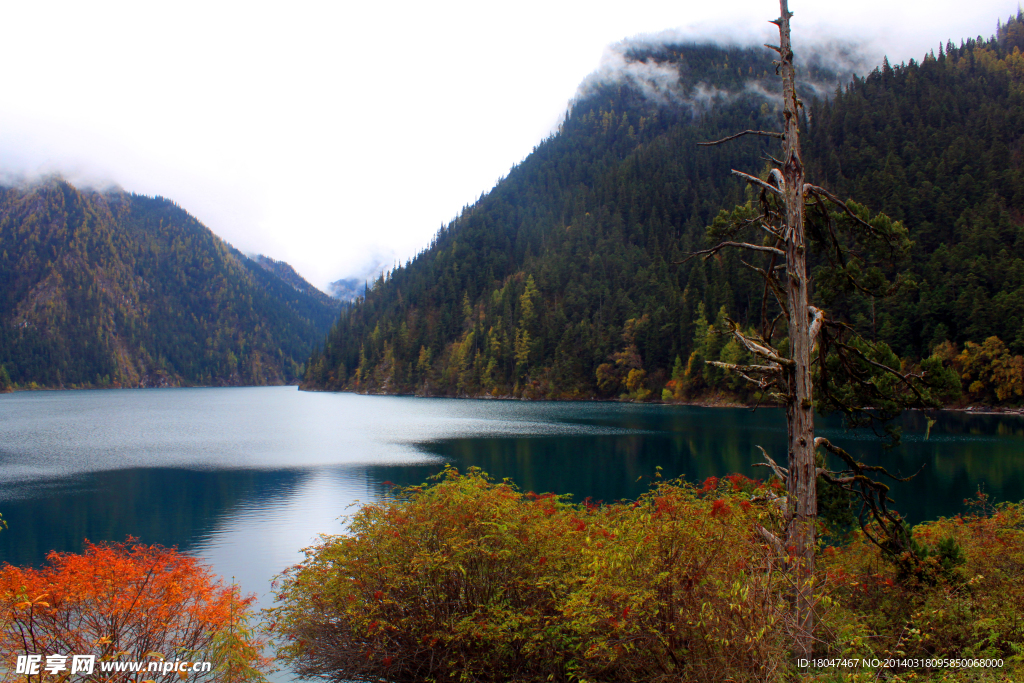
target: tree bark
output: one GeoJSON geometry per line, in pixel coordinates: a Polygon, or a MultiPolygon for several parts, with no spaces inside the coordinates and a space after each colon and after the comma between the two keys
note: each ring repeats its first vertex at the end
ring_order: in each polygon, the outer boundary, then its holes
{"type": "Polygon", "coordinates": [[[788,513],[787,547],[791,555],[792,574],[795,585],[794,608],[797,629],[794,642],[794,655],[799,658],[810,658],[813,646],[814,614],[814,560],[816,540],[816,480],[811,363],[811,348],[813,344],[810,334],[812,312],[809,305],[810,283],[807,273],[804,225],[804,169],[800,153],[798,103],[795,88],[795,73],[790,36],[790,14],[787,0],[780,0],[780,72],[783,82],[784,111],[783,176],[786,184],[783,189],[786,214],[786,237],[787,293],[789,312],[789,332],[792,366],[788,368],[789,392],[787,415],[789,440],[788,513]]]}

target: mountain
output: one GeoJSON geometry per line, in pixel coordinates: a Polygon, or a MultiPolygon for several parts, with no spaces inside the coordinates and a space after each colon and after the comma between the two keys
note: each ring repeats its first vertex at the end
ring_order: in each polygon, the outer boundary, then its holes
{"type": "Polygon", "coordinates": [[[0,187],[0,364],[18,386],[73,387],[119,386],[123,387],[276,384],[295,381],[314,342],[320,339],[338,312],[321,298],[299,290],[240,253],[171,201],[117,191],[101,192],[78,189],[57,177],[31,187],[0,187]]]}
{"type": "Polygon", "coordinates": [[[355,268],[344,277],[330,283],[328,289],[331,296],[343,302],[352,302],[364,295],[368,284],[390,270],[395,259],[390,255],[372,253],[362,266],[355,268]]]}
{"type": "Polygon", "coordinates": [[[366,285],[366,281],[360,278],[353,277],[336,280],[330,283],[329,288],[331,296],[340,301],[345,302],[353,302],[359,297],[365,295],[366,285]]]}
{"type": "MultiPolygon", "coordinates": [[[[750,138],[695,154],[697,141],[719,138],[736,130],[769,128],[778,116],[778,104],[763,94],[772,77],[768,50],[686,46],[635,48],[624,55],[635,68],[625,71],[625,80],[608,79],[587,84],[588,94],[575,103],[557,134],[545,141],[490,192],[437,234],[428,250],[374,282],[363,301],[345,310],[307,371],[305,387],[438,392],[590,396],[596,392],[595,369],[624,346],[622,337],[627,320],[649,317],[630,329],[644,348],[648,368],[671,366],[676,355],[687,353],[697,303],[708,293],[717,306],[734,299],[728,278],[751,280],[735,263],[728,274],[702,264],[680,268],[670,265],[701,240],[704,227],[721,208],[743,200],[744,187],[729,180],[729,168],[759,168],[768,143],[750,138]],[[668,68],[678,82],[662,88],[668,68]]],[[[819,69],[807,70],[821,82],[836,77],[819,69]]]]}
{"type": "MultiPolygon", "coordinates": [[[[722,334],[726,315],[747,326],[757,318],[763,283],[733,252],[687,262],[686,255],[707,243],[706,228],[719,213],[753,196],[729,170],[762,171],[779,146],[774,141],[750,136],[726,145],[700,148],[696,144],[742,131],[779,129],[778,87],[768,50],[707,45],[636,45],[624,50],[619,71],[590,78],[557,133],[542,143],[487,194],[439,232],[426,250],[373,283],[362,301],[346,309],[307,364],[303,388],[475,396],[679,398],[681,385],[689,392],[742,391],[742,383],[699,361],[709,357],[737,362],[744,352],[722,334]]],[[[1024,63],[1020,15],[1001,27],[995,39],[945,46],[938,55],[894,67],[888,64],[837,89],[842,74],[828,71],[825,57],[803,63],[804,151],[810,179],[905,222],[916,245],[903,291],[877,306],[852,294],[828,302],[832,310],[870,337],[886,341],[911,363],[940,347],[948,359],[993,336],[1015,353],[1024,352],[1024,261],[1024,192],[1020,173],[1024,143],[1024,63]]]]}
{"type": "Polygon", "coordinates": [[[261,254],[248,257],[254,262],[286,283],[299,292],[306,294],[319,301],[325,306],[332,309],[339,309],[340,305],[337,300],[321,291],[303,278],[288,263],[276,260],[261,254]]]}

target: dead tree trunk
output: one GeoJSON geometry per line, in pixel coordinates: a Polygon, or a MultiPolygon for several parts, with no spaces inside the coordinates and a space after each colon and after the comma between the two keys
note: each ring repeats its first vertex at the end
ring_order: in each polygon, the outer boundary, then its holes
{"type": "Polygon", "coordinates": [[[809,659],[814,646],[814,578],[817,520],[817,477],[859,497],[863,504],[861,522],[866,536],[894,558],[909,549],[907,528],[898,514],[888,509],[888,486],[872,478],[875,473],[905,482],[878,466],[867,466],[827,440],[814,435],[814,393],[816,380],[819,402],[828,411],[842,411],[851,427],[891,420],[908,407],[937,407],[929,389],[944,390],[944,371],[938,366],[923,372],[903,371],[885,343],[864,341],[849,324],[830,319],[810,302],[812,285],[807,268],[808,251],[813,246],[833,273],[845,278],[853,288],[872,299],[896,292],[900,281],[869,284],[858,277],[865,264],[880,257],[894,263],[908,256],[911,243],[903,226],[880,213],[871,219],[861,208],[843,202],[823,188],[805,182],[799,137],[799,102],[796,93],[788,0],[780,0],[779,46],[767,46],[779,53],[778,72],[783,81],[784,131],[747,130],[705,145],[719,145],[746,135],[779,138],[783,142],[782,160],[763,178],[732,170],[758,191],[758,203],[736,208],[724,230],[715,227],[718,245],[689,254],[709,258],[725,248],[743,250],[767,261],[764,268],[740,260],[764,279],[760,333],[745,332],[730,319],[731,333],[760,363],[744,365],[706,361],[746,378],[761,394],[785,405],[788,431],[788,468],[779,467],[762,448],[766,463],[786,484],[785,539],[760,529],[786,563],[793,586],[794,658],[809,659]],[[846,469],[838,472],[816,467],[816,445],[846,463],[846,469]],[[783,317],[787,321],[789,349],[785,355],[774,343],[778,323],[783,317]],[[862,265],[856,271],[846,268],[850,259],[862,265]],[[736,238],[753,230],[754,237],[748,241],[736,238]],[[805,212],[812,212],[808,233],[805,212]],[[782,312],[772,317],[775,304],[782,312]],[[812,374],[817,363],[818,378],[812,374]]]}
{"type": "Polygon", "coordinates": [[[749,130],[706,145],[717,145],[747,134],[781,138],[784,146],[780,169],[773,169],[766,181],[736,170],[732,172],[760,190],[762,214],[755,219],[741,222],[739,228],[756,224],[769,234],[771,245],[725,240],[713,248],[692,253],[710,256],[728,246],[769,255],[772,260],[765,270],[743,263],[761,274],[766,283],[762,309],[762,327],[760,337],[746,335],[733,323],[732,332],[748,351],[765,361],[765,365],[738,366],[714,361],[709,362],[740,374],[764,391],[777,388],[772,395],[785,403],[788,429],[788,466],[784,474],[766,457],[785,480],[787,489],[785,544],[778,538],[772,541],[783,550],[793,583],[794,637],[794,657],[809,658],[812,652],[814,624],[814,563],[817,519],[812,352],[825,319],[822,312],[810,305],[810,280],[807,270],[807,244],[805,228],[806,194],[820,189],[805,184],[799,141],[799,103],[795,88],[795,72],[790,34],[790,14],[787,0],[780,0],[781,17],[773,22],[780,30],[780,45],[769,47],[779,53],[778,72],[783,81],[784,129],[781,133],[749,130]],[[789,357],[783,358],[772,344],[776,323],[767,316],[768,296],[774,296],[788,324],[789,357]],[[776,266],[778,259],[784,259],[783,266],[776,266]]]}
{"type": "Polygon", "coordinates": [[[798,102],[795,87],[795,73],[790,36],[790,14],[787,0],[780,0],[781,16],[776,22],[780,29],[779,70],[783,80],[784,124],[782,171],[784,183],[782,190],[785,213],[783,233],[786,256],[786,285],[789,314],[789,335],[792,365],[787,369],[789,389],[786,408],[789,442],[787,487],[789,511],[788,517],[787,546],[792,554],[792,573],[795,583],[795,613],[797,630],[794,655],[809,659],[812,649],[813,621],[813,585],[816,523],[816,471],[814,438],[811,354],[814,341],[811,335],[811,317],[804,219],[804,169],[800,152],[798,102]]]}

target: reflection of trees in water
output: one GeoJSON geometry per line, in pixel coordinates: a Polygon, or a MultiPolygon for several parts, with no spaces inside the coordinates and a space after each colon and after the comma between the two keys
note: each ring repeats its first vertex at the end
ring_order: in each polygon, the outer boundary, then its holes
{"type": "Polygon", "coordinates": [[[962,441],[955,442],[956,448],[943,448],[944,444],[937,444],[931,448],[930,458],[921,458],[933,469],[934,475],[930,480],[939,480],[949,488],[949,496],[958,502],[974,495],[979,484],[983,483],[987,492],[998,501],[1017,501],[1024,498],[1024,443],[994,439],[986,439],[980,442],[962,441]]]}
{"type": "Polygon", "coordinates": [[[659,465],[666,477],[685,475],[691,482],[732,472],[756,475],[752,467],[754,446],[748,432],[723,433],[703,431],[689,434],[664,432],[562,437],[528,437],[511,439],[479,438],[456,439],[421,444],[423,450],[445,458],[461,468],[472,466],[480,467],[496,478],[510,477],[523,491],[571,493],[579,500],[588,497],[598,500],[632,499],[645,492],[659,465]]]}
{"type": "MultiPolygon", "coordinates": [[[[659,464],[667,477],[683,475],[692,482],[736,472],[763,478],[767,473],[754,467],[756,444],[781,455],[785,447],[785,432],[773,424],[773,411],[701,409],[662,410],[652,410],[646,420],[637,414],[610,416],[588,420],[590,425],[636,429],[629,434],[453,439],[420,444],[422,450],[442,457],[461,468],[478,466],[497,478],[509,477],[524,491],[571,493],[579,500],[588,496],[601,501],[634,498],[645,491],[659,464]]],[[[927,442],[923,437],[927,426],[924,413],[909,413],[903,418],[904,442],[898,449],[884,450],[880,441],[867,432],[854,433],[849,451],[866,462],[884,462],[890,471],[911,474],[926,466],[911,482],[892,486],[897,508],[914,523],[962,512],[964,499],[974,495],[980,482],[998,500],[1024,499],[1024,483],[1020,474],[1024,459],[1024,444],[1016,439],[1024,434],[1024,420],[1013,416],[985,416],[941,412],[927,442]]],[[[423,472],[417,479],[396,479],[392,468],[382,468],[383,475],[398,483],[418,483],[441,467],[419,468],[423,472]]],[[[823,433],[843,431],[840,421],[831,418],[822,420],[823,433]]]]}
{"type": "Polygon", "coordinates": [[[897,508],[914,523],[964,512],[963,500],[974,496],[980,484],[997,501],[1017,501],[1024,498],[1024,480],[1020,474],[1024,465],[1024,420],[1017,416],[995,415],[976,415],[954,412],[943,412],[933,416],[936,422],[931,429],[929,438],[925,441],[926,415],[920,412],[905,413],[902,419],[904,438],[900,447],[886,451],[877,440],[865,439],[851,443],[850,451],[866,462],[884,463],[891,472],[907,475],[920,471],[909,483],[892,483],[892,492],[897,508]]]}
{"type": "Polygon", "coordinates": [[[904,414],[902,421],[903,429],[908,432],[926,432],[926,417],[938,418],[931,432],[933,436],[951,435],[1024,437],[1024,417],[1012,414],[979,414],[957,411],[945,411],[936,415],[932,413],[926,414],[921,411],[912,411],[904,414]]]}
{"type": "Polygon", "coordinates": [[[255,505],[275,497],[286,496],[295,491],[306,474],[300,471],[218,470],[203,471],[163,468],[146,468],[85,474],[73,481],[53,483],[45,496],[36,491],[27,491],[25,496],[0,503],[0,509],[10,528],[0,534],[0,560],[16,564],[40,564],[50,550],[81,552],[84,538],[94,542],[122,541],[128,536],[138,537],[143,543],[178,547],[186,551],[198,540],[210,533],[219,520],[241,505],[255,505]]]}
{"type": "Polygon", "coordinates": [[[366,481],[366,486],[373,491],[375,497],[383,497],[391,493],[392,486],[386,482],[400,486],[405,486],[426,483],[429,477],[436,474],[442,470],[443,464],[439,464],[382,466],[376,465],[365,467],[366,481]]]}

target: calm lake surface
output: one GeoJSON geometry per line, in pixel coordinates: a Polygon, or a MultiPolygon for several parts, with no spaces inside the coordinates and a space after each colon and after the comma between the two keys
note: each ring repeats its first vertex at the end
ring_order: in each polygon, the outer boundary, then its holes
{"type": "MultiPolygon", "coordinates": [[[[666,476],[684,475],[694,481],[735,472],[764,477],[754,445],[761,445],[780,461],[785,459],[785,423],[781,411],[600,403],[536,402],[431,399],[300,392],[292,387],[35,392],[0,395],[0,511],[10,528],[0,534],[0,561],[38,564],[49,550],[80,551],[83,537],[95,542],[135,536],[144,542],[174,546],[207,560],[219,574],[236,579],[245,591],[257,593],[266,606],[270,579],[295,560],[321,534],[342,532],[341,516],[353,512],[355,503],[379,498],[391,489],[385,482],[420,483],[448,462],[462,468],[477,465],[497,477],[510,477],[524,490],[565,493],[607,501],[639,496],[660,464],[666,476]]],[[[1019,417],[942,413],[926,438],[924,416],[911,413],[903,419],[904,444],[889,452],[869,433],[845,433],[836,421],[822,420],[819,431],[866,461],[884,461],[895,472],[923,471],[911,483],[894,486],[897,507],[915,522],[957,513],[980,484],[999,501],[1024,499],[1024,421],[1019,417]]]]}

